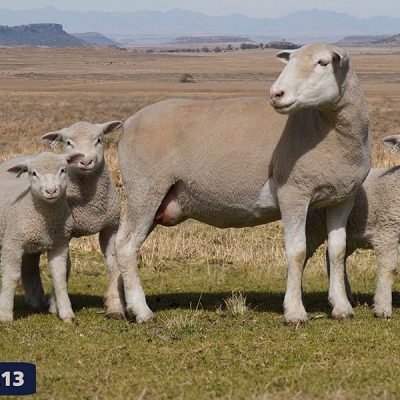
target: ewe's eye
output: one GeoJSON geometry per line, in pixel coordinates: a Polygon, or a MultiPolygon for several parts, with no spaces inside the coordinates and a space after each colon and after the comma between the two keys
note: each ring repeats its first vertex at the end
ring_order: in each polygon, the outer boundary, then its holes
{"type": "Polygon", "coordinates": [[[96,144],[101,144],[102,142],[101,138],[98,138],[96,142],[96,144]]]}
{"type": "Polygon", "coordinates": [[[37,174],[34,170],[32,173],[32,176],[37,177],[37,174]]]}
{"type": "Polygon", "coordinates": [[[318,65],[326,67],[324,66],[327,66],[329,63],[329,61],[323,60],[319,60],[318,63],[318,65]]]}
{"type": "Polygon", "coordinates": [[[66,140],[65,143],[67,146],[72,146],[72,144],[70,140],[66,140]]]}
{"type": "Polygon", "coordinates": [[[62,168],[60,172],[61,174],[65,174],[66,170],[65,168],[62,168]]]}

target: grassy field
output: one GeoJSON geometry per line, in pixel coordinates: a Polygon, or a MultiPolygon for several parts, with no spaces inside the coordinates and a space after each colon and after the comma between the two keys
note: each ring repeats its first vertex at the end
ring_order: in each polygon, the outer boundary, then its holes
{"type": "MultiPolygon", "coordinates": [[[[156,322],[145,325],[107,320],[103,314],[103,296],[106,284],[105,268],[95,237],[73,240],[73,271],[70,283],[71,298],[77,317],[76,323],[66,324],[47,314],[33,314],[24,303],[21,291],[17,296],[14,323],[0,326],[0,361],[27,361],[36,363],[38,368],[38,398],[78,399],[83,398],[181,399],[238,398],[263,399],[298,398],[344,399],[397,398],[400,391],[400,340],[399,283],[395,285],[393,320],[387,321],[374,319],[371,308],[374,289],[375,261],[372,252],[357,252],[349,261],[349,274],[357,302],[355,319],[347,321],[330,320],[323,248],[316,254],[307,267],[304,278],[305,302],[310,318],[309,325],[296,329],[283,325],[282,309],[286,272],[281,223],[251,229],[219,230],[189,221],[175,228],[158,228],[144,245],[141,254],[141,274],[150,307],[156,312],[156,322]]],[[[38,136],[80,120],[98,122],[127,117],[145,105],[170,97],[204,98],[249,95],[264,96],[281,69],[281,64],[273,60],[271,50],[202,55],[158,55],[109,50],[0,49],[0,160],[42,149],[38,136]],[[192,73],[196,82],[188,84],[178,83],[183,73],[192,73]]],[[[396,165],[396,157],[378,143],[381,136],[398,131],[400,124],[400,99],[399,52],[368,49],[351,49],[353,59],[369,104],[373,137],[373,162],[375,166],[396,165]]],[[[107,159],[115,181],[123,194],[114,150],[118,135],[114,135],[108,142],[107,159]]],[[[43,259],[43,279],[49,291],[51,282],[43,259]]]]}

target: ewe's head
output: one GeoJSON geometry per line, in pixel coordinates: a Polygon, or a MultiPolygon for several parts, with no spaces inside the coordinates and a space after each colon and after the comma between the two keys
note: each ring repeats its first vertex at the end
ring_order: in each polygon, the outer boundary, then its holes
{"type": "Polygon", "coordinates": [[[313,107],[321,109],[334,107],[335,103],[341,98],[345,89],[343,84],[349,68],[349,57],[346,50],[340,48],[332,45],[322,44],[310,44],[302,47],[296,50],[288,50],[282,51],[277,54],[278,59],[287,64],[282,72],[271,88],[270,93],[270,102],[277,112],[287,114],[300,109],[313,107]]]}
{"type": "Polygon", "coordinates": [[[57,154],[48,152],[44,152],[19,164],[17,164],[8,169],[8,172],[14,173],[18,177],[27,171],[30,183],[30,189],[34,197],[44,200],[52,204],[65,195],[68,181],[66,171],[68,166],[78,163],[82,160],[83,155],[79,153],[63,154],[57,154]]]}
{"type": "Polygon", "coordinates": [[[122,121],[112,121],[102,124],[94,124],[86,122],[79,122],[58,131],[45,134],[42,138],[45,142],[53,146],[58,144],[62,144],[65,153],[78,152],[84,155],[83,159],[72,169],[81,174],[90,174],[99,168],[104,162],[104,153],[103,136],[121,127],[122,121]]]}

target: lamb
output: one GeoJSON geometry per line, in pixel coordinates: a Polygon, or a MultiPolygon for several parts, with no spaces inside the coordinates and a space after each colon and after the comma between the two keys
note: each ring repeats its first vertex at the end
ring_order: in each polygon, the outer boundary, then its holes
{"type": "MultiPolygon", "coordinates": [[[[392,318],[392,289],[397,268],[398,256],[398,248],[400,237],[400,198],[399,194],[400,180],[399,166],[392,168],[377,168],[371,170],[362,186],[358,189],[355,198],[354,205],[347,222],[347,234],[345,260],[357,249],[375,249],[377,264],[377,275],[376,290],[374,298],[374,315],[383,318],[392,318]]],[[[310,211],[307,220],[307,260],[316,250],[326,239],[326,225],[324,209],[310,211]]],[[[389,147],[396,148],[400,142],[400,135],[391,135],[382,139],[383,144],[389,147]]],[[[349,283],[347,283],[348,298],[352,299],[349,283]]]]}
{"type": "Polygon", "coordinates": [[[66,200],[66,191],[68,179],[67,172],[67,166],[81,161],[83,155],[75,152],[68,155],[59,155],[51,153],[42,153],[22,163],[15,163],[7,170],[18,177],[26,171],[30,180],[18,182],[14,179],[2,177],[0,181],[0,190],[2,194],[0,205],[0,231],[1,251],[2,285],[0,295],[0,322],[8,322],[13,320],[13,307],[15,290],[21,275],[21,264],[24,256],[41,252],[47,251],[48,259],[54,286],[55,299],[60,319],[67,321],[73,320],[74,316],[68,295],[66,282],[68,246],[73,224],[72,216],[66,200]]]}
{"type": "Polygon", "coordinates": [[[331,267],[329,297],[334,318],[346,318],[354,315],[344,287],[344,258],[346,242],[346,222],[352,206],[355,192],[367,176],[371,161],[369,118],[366,103],[348,54],[343,48],[325,44],[312,44],[293,51],[282,51],[276,56],[287,65],[270,90],[270,108],[265,98],[243,98],[195,101],[178,99],[163,101],[147,107],[132,116],[125,122],[118,148],[120,168],[128,201],[128,210],[121,223],[116,240],[116,254],[123,281],[128,313],[135,315],[138,323],[147,321],[154,317],[146,302],[137,267],[137,251],[153,229],[158,225],[172,226],[190,218],[221,228],[254,226],[274,221],[282,218],[285,232],[285,244],[288,263],[287,287],[284,304],[286,322],[292,324],[307,322],[307,315],[302,300],[302,276],[306,253],[306,220],[308,209],[326,207],[329,255],[331,267]]]}
{"type": "MultiPolygon", "coordinates": [[[[67,199],[73,218],[72,237],[80,237],[99,233],[100,246],[110,273],[110,280],[105,298],[106,306],[106,315],[111,318],[120,319],[124,318],[124,311],[123,296],[120,292],[120,276],[119,271],[116,267],[114,245],[120,217],[120,202],[119,195],[112,183],[104,158],[104,148],[103,139],[105,135],[116,130],[122,125],[122,121],[111,121],[103,124],[94,124],[86,122],[79,122],[61,130],[45,134],[42,138],[45,142],[54,146],[61,144],[66,154],[76,151],[85,154],[81,161],[68,169],[69,181],[67,189],[67,199]]],[[[23,263],[22,281],[27,298],[28,303],[35,307],[46,302],[40,278],[39,267],[39,260],[40,254],[36,254],[23,263]]],[[[50,302],[50,312],[56,313],[56,306],[53,296],[50,302]]],[[[68,272],[70,268],[70,261],[68,261],[68,272]]]]}

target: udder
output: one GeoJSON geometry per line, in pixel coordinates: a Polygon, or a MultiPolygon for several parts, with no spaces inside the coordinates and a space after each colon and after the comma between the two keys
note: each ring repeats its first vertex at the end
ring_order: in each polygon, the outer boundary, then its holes
{"type": "Polygon", "coordinates": [[[173,226],[178,224],[182,222],[187,218],[185,210],[188,202],[187,189],[184,183],[179,181],[172,186],[163,200],[156,213],[154,221],[158,224],[165,226],[173,226]]]}

